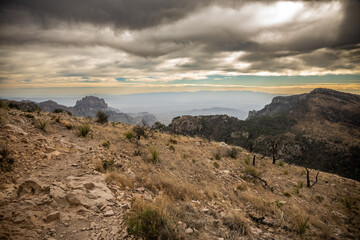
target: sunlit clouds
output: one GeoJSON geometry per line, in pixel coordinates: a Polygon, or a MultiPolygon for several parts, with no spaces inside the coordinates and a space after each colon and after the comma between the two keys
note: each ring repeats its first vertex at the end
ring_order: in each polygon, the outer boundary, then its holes
{"type": "Polygon", "coordinates": [[[62,1],[58,2],[41,0],[33,1],[2,1],[0,13],[0,94],[4,95],[10,89],[43,88],[98,88],[103,93],[118,94],[165,91],[236,90],[244,90],[288,94],[308,91],[315,87],[326,87],[360,94],[360,34],[358,30],[360,23],[360,2],[355,0],[335,1],[201,1],[129,0],[123,1],[107,0],[102,2],[81,0],[73,2],[62,1]],[[251,80],[245,81],[244,76],[269,77],[260,84],[252,84],[251,80]],[[290,78],[286,81],[276,82],[276,76],[296,76],[296,82],[290,78]],[[311,82],[302,83],[300,77],[313,76],[311,82]],[[324,80],[318,81],[318,76],[329,76],[329,81],[324,80]],[[352,76],[349,83],[348,75],[352,76]]]}

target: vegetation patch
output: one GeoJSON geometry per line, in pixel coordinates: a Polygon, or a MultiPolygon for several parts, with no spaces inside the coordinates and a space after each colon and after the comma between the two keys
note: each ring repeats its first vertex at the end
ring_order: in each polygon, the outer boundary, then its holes
{"type": "Polygon", "coordinates": [[[167,218],[159,209],[154,207],[149,204],[139,201],[135,201],[132,206],[130,211],[126,217],[127,230],[129,234],[138,237],[142,238],[146,240],[172,239],[176,239],[175,234],[169,223],[167,218]]]}

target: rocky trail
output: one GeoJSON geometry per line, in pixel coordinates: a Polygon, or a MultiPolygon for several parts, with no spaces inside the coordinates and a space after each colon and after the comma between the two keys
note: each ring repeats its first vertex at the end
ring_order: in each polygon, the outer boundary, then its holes
{"type": "Polygon", "coordinates": [[[2,185],[1,198],[1,232],[0,239],[122,239],[127,236],[125,226],[121,219],[128,206],[129,202],[126,195],[121,192],[116,192],[121,195],[114,194],[116,189],[110,190],[101,174],[89,167],[93,155],[103,151],[85,139],[79,139],[75,142],[67,141],[72,136],[66,136],[73,133],[64,131],[60,134],[41,132],[23,121],[22,126],[10,124],[5,125],[2,134],[2,139],[6,139],[12,146],[16,146],[14,157],[19,157],[23,160],[15,169],[16,175],[9,178],[7,183],[2,185]],[[90,147],[94,149],[89,152],[90,147]]]}

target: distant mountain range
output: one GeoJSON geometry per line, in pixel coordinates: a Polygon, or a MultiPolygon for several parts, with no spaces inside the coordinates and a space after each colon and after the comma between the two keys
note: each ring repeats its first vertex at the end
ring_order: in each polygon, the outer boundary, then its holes
{"type": "Polygon", "coordinates": [[[169,127],[171,132],[198,136],[219,141],[224,141],[230,144],[242,146],[250,150],[270,156],[274,153],[275,157],[293,163],[335,173],[358,180],[360,180],[360,96],[321,88],[306,94],[296,95],[285,97],[275,97],[272,102],[259,111],[250,111],[247,120],[243,121],[236,118],[224,115],[220,116],[185,116],[173,119],[169,127]]]}

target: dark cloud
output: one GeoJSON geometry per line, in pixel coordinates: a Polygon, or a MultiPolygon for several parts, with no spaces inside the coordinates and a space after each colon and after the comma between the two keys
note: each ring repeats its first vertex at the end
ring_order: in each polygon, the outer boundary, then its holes
{"type": "MultiPolygon", "coordinates": [[[[291,6],[280,11],[278,15],[273,13],[268,16],[263,10],[272,11],[277,8],[278,1],[194,0],[68,0],[1,0],[0,5],[0,47],[15,46],[42,46],[44,52],[48,48],[82,48],[103,47],[110,48],[119,53],[127,52],[134,60],[111,65],[111,70],[124,68],[128,69],[135,68],[149,72],[163,71],[163,63],[171,59],[188,58],[185,63],[174,64],[172,72],[209,70],[231,72],[271,72],[282,73],[288,71],[299,72],[313,67],[326,70],[347,69],[355,69],[359,67],[360,19],[360,0],[329,1],[292,1],[303,5],[296,12],[291,6]],[[231,53],[243,52],[241,56],[232,60],[231,53]],[[286,16],[287,12],[294,12],[291,17],[286,16]],[[246,67],[238,67],[245,63],[249,65],[246,67]]],[[[96,66],[96,77],[108,69],[107,63],[96,66]]]]}
{"type": "Polygon", "coordinates": [[[46,27],[58,21],[70,23],[87,23],[103,25],[111,25],[120,28],[141,29],[175,21],[184,17],[199,8],[209,5],[213,1],[209,0],[117,0],[74,0],[68,1],[64,0],[60,1],[54,0],[4,0],[0,2],[1,16],[1,23],[15,23],[24,19],[39,23],[46,27]]]}

